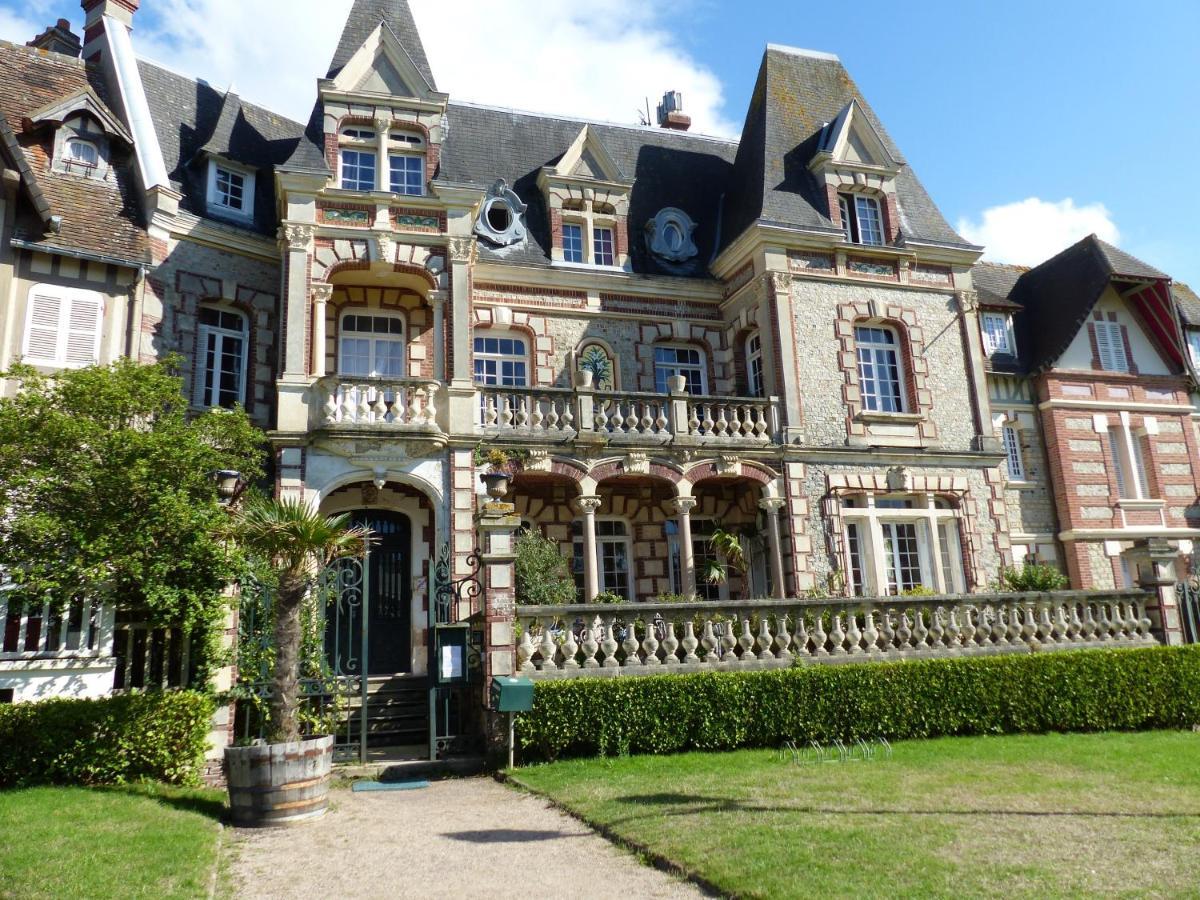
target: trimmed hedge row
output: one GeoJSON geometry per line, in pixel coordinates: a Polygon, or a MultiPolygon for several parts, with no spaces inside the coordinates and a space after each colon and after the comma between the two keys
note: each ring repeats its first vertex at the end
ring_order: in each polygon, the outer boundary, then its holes
{"type": "Polygon", "coordinates": [[[41,784],[94,784],[121,783],[147,779],[180,784],[198,782],[215,704],[210,697],[198,693],[182,691],[126,694],[91,700],[59,699],[0,706],[0,788],[41,784]]]}
{"type": "Polygon", "coordinates": [[[534,712],[518,717],[518,737],[527,754],[547,759],[568,755],[669,752],[779,746],[786,740],[799,742],[878,737],[901,739],[993,733],[1189,728],[1200,722],[1200,645],[1195,647],[1073,651],[1042,654],[835,665],[806,665],[780,670],[542,681],[536,684],[534,712]]]}

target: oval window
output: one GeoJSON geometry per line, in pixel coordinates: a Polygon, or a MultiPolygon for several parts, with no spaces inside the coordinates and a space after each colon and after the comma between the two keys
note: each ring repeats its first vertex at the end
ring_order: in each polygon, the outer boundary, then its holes
{"type": "Polygon", "coordinates": [[[512,223],[512,215],[508,205],[504,200],[496,199],[491,202],[486,210],[485,217],[489,228],[498,234],[502,234],[508,231],[512,223]]]}
{"type": "Polygon", "coordinates": [[[671,252],[677,252],[682,248],[683,242],[683,234],[681,229],[678,224],[671,222],[666,225],[663,232],[663,239],[666,246],[671,252]]]}

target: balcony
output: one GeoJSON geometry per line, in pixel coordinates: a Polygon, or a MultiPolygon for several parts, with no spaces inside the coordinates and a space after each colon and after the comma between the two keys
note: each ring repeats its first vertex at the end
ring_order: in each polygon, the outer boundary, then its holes
{"type": "Polygon", "coordinates": [[[359,378],[344,376],[328,376],[318,380],[313,386],[313,396],[310,405],[317,429],[442,434],[439,422],[441,385],[435,381],[407,378],[359,378]]]}
{"type": "Polygon", "coordinates": [[[685,444],[739,447],[768,446],[779,439],[779,398],[752,398],[697,396],[678,391],[668,394],[598,391],[587,388],[521,388],[482,386],[477,389],[479,395],[477,427],[481,434],[493,437],[514,436],[545,440],[600,438],[615,444],[685,444]]]}

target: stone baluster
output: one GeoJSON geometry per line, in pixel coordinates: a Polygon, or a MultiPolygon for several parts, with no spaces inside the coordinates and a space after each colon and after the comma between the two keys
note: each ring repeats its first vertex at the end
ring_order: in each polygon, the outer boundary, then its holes
{"type": "Polygon", "coordinates": [[[1032,643],[1037,633],[1037,624],[1035,620],[1033,605],[1029,603],[1022,603],[1020,609],[1022,618],[1020,632],[1020,639],[1027,645],[1032,643]]]}
{"type": "Polygon", "coordinates": [[[903,608],[899,610],[899,622],[896,632],[897,649],[904,651],[910,649],[912,636],[913,636],[912,623],[907,610],[903,608]]]}
{"type": "Polygon", "coordinates": [[[1091,603],[1083,602],[1083,616],[1081,632],[1082,640],[1090,642],[1098,639],[1098,625],[1094,617],[1091,603]]]}
{"type": "Polygon", "coordinates": [[[521,637],[517,647],[518,670],[525,673],[531,673],[536,671],[536,667],[532,661],[535,650],[530,633],[533,624],[532,620],[523,626],[521,637]]]}
{"type": "Polygon", "coordinates": [[[1153,635],[1152,630],[1153,624],[1147,612],[1145,603],[1136,600],[1135,605],[1137,620],[1137,626],[1140,638],[1144,642],[1152,643],[1156,644],[1157,642],[1153,635]]]}
{"type": "Polygon", "coordinates": [[[554,623],[554,618],[544,618],[539,620],[542,627],[542,639],[539,649],[542,662],[541,669],[545,671],[551,671],[559,668],[556,659],[558,647],[554,639],[552,627],[554,623]]]}
{"type": "Polygon", "coordinates": [[[880,611],[881,619],[880,630],[883,641],[883,645],[882,649],[884,653],[890,653],[897,649],[896,644],[896,631],[893,619],[893,610],[889,608],[885,608],[880,611]]]}
{"type": "Polygon", "coordinates": [[[824,629],[824,608],[818,608],[814,610],[814,626],[812,636],[815,656],[824,657],[829,655],[826,646],[828,637],[824,629]]]}
{"type": "Polygon", "coordinates": [[[684,634],[681,644],[684,651],[684,656],[683,663],[688,664],[696,664],[701,661],[695,652],[699,645],[699,642],[694,633],[694,622],[693,618],[689,616],[683,623],[684,629],[684,634]]]}
{"type": "Polygon", "coordinates": [[[792,643],[792,637],[788,629],[788,618],[786,614],[781,612],[777,617],[775,644],[776,648],[776,655],[779,659],[786,660],[792,659],[793,655],[790,648],[792,643]]]}
{"type": "Polygon", "coordinates": [[[676,635],[674,622],[668,619],[664,622],[665,630],[665,634],[662,645],[665,654],[664,661],[668,666],[678,665],[680,661],[677,655],[679,647],[679,640],[676,635]]]}
{"type": "Polygon", "coordinates": [[[1054,624],[1051,619],[1050,604],[1041,600],[1038,604],[1038,639],[1039,643],[1049,646],[1057,643],[1054,632],[1054,624]]]}
{"type": "Polygon", "coordinates": [[[1077,603],[1071,600],[1069,608],[1070,615],[1068,625],[1068,641],[1074,643],[1080,641],[1083,630],[1083,624],[1080,618],[1077,603]]]}
{"type": "Polygon", "coordinates": [[[596,655],[599,649],[599,643],[597,639],[597,627],[594,623],[584,620],[582,648],[584,656],[583,668],[598,668],[600,664],[596,659],[596,655]]]}
{"type": "Polygon", "coordinates": [[[616,655],[619,645],[615,635],[615,615],[606,615],[603,621],[603,640],[601,646],[603,657],[602,668],[612,668],[620,666],[616,655]]]}
{"type": "Polygon", "coordinates": [[[337,388],[326,388],[324,394],[325,398],[323,407],[325,424],[336,424],[340,419],[341,405],[337,388]]]}
{"type": "Polygon", "coordinates": [[[368,386],[363,385],[354,387],[354,392],[356,399],[353,422],[357,423],[365,423],[369,421],[371,411],[369,398],[370,390],[368,386]]]}
{"type": "Polygon", "coordinates": [[[752,658],[753,648],[756,642],[754,637],[751,632],[751,625],[749,617],[742,618],[742,631],[738,641],[741,650],[740,659],[743,661],[748,661],[752,658]]]}
{"type": "Polygon", "coordinates": [[[955,606],[951,606],[948,612],[947,619],[947,644],[951,651],[957,653],[962,649],[963,643],[963,629],[959,617],[959,609],[955,606]]]}
{"type": "Polygon", "coordinates": [[[700,642],[705,651],[704,662],[709,665],[716,665],[719,661],[719,652],[718,654],[719,643],[714,630],[713,616],[706,616],[705,618],[700,642]]]}
{"type": "Polygon", "coordinates": [[[657,634],[658,624],[654,619],[646,622],[644,637],[641,644],[644,656],[643,665],[649,667],[662,665],[657,654],[660,646],[657,634]]]}
{"type": "Polygon", "coordinates": [[[848,650],[849,654],[854,655],[862,654],[863,650],[861,646],[862,638],[862,632],[859,627],[858,622],[858,611],[852,609],[847,612],[847,623],[846,634],[848,650]]]}
{"type": "Polygon", "coordinates": [[[999,646],[1005,646],[1010,642],[1010,638],[1019,632],[1019,627],[1012,626],[1011,619],[1011,606],[1007,603],[1001,603],[993,622],[992,635],[995,644],[999,646]]]}
{"type": "Polygon", "coordinates": [[[928,639],[929,646],[935,651],[941,651],[945,649],[945,637],[946,631],[943,621],[943,609],[940,605],[930,608],[930,619],[928,639]]]}
{"type": "Polygon", "coordinates": [[[738,640],[735,633],[736,619],[726,619],[723,624],[720,642],[722,653],[722,663],[728,664],[732,664],[737,662],[736,650],[738,646],[738,640]]]}
{"type": "Polygon", "coordinates": [[[637,636],[637,623],[631,616],[626,625],[626,634],[622,646],[625,652],[625,659],[623,665],[627,667],[642,667],[642,662],[639,653],[640,642],[637,636]]]}
{"type": "Polygon", "coordinates": [[[795,636],[796,656],[805,657],[809,656],[811,652],[809,647],[810,639],[807,627],[807,618],[805,609],[797,611],[796,620],[795,636]]]}
{"type": "Polygon", "coordinates": [[[437,424],[437,417],[440,411],[437,406],[437,401],[439,386],[436,382],[430,382],[425,385],[425,392],[423,414],[423,424],[429,426],[433,426],[437,424]]]}
{"type": "Polygon", "coordinates": [[[571,670],[579,669],[580,665],[576,657],[579,651],[579,646],[570,623],[564,620],[564,639],[562,644],[563,664],[563,668],[571,670]]]}
{"type": "Polygon", "coordinates": [[[928,639],[929,633],[928,629],[925,623],[925,618],[927,610],[919,606],[912,608],[913,616],[913,634],[912,638],[914,650],[923,651],[929,649],[928,639]]]}
{"type": "Polygon", "coordinates": [[[872,607],[866,607],[864,614],[864,622],[863,637],[866,643],[865,649],[867,653],[874,656],[878,656],[881,652],[878,643],[880,638],[880,634],[876,624],[876,610],[872,607]]]}
{"type": "Polygon", "coordinates": [[[760,660],[769,660],[774,658],[772,651],[774,640],[769,628],[769,615],[765,612],[760,614],[759,625],[759,630],[756,642],[758,649],[756,656],[760,660]]]}

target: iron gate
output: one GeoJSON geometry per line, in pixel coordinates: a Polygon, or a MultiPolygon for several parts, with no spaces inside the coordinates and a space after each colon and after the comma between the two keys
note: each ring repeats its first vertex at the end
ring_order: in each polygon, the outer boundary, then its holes
{"type": "Polygon", "coordinates": [[[1200,644],[1200,585],[1189,582],[1184,582],[1177,585],[1176,596],[1181,620],[1184,642],[1191,644],[1200,644]]]}
{"type": "Polygon", "coordinates": [[[478,548],[467,558],[469,574],[455,581],[451,575],[452,556],[449,542],[443,544],[440,556],[430,564],[429,644],[429,713],[430,725],[429,752],[431,760],[437,760],[448,754],[468,749],[474,732],[468,719],[472,711],[479,708],[477,695],[481,690],[483,665],[482,600],[483,590],[478,576],[482,561],[478,548]],[[465,630],[465,679],[451,684],[442,683],[436,649],[442,644],[440,631],[465,630]],[[473,613],[464,620],[461,616],[461,604],[467,604],[473,613]]]}

